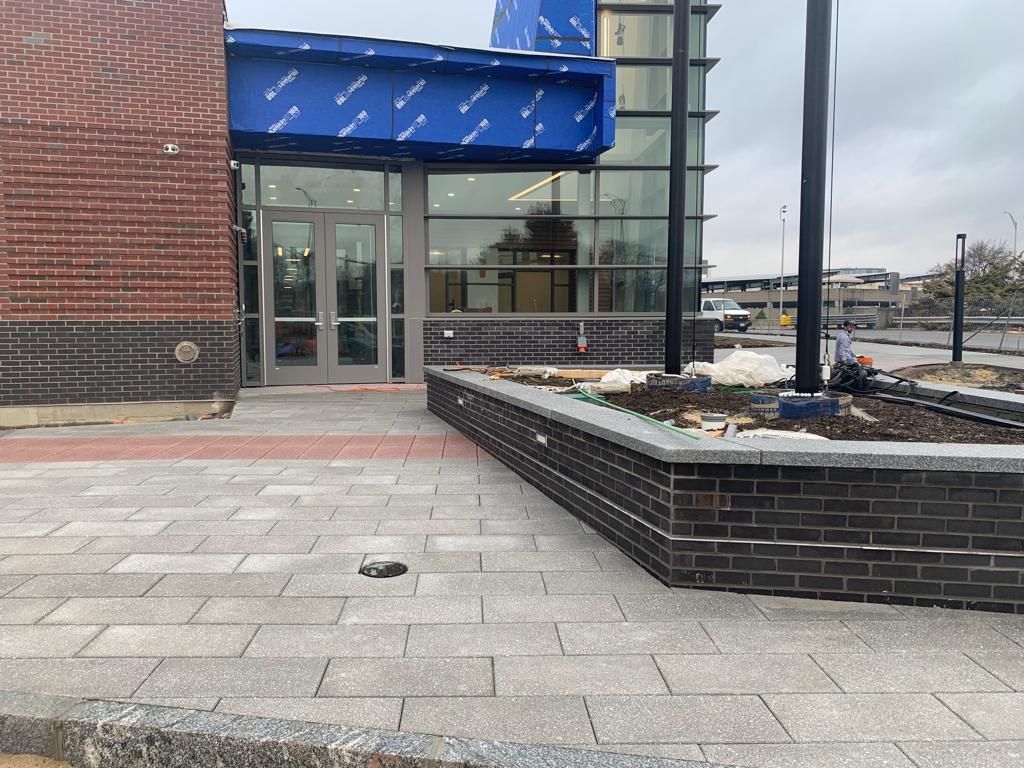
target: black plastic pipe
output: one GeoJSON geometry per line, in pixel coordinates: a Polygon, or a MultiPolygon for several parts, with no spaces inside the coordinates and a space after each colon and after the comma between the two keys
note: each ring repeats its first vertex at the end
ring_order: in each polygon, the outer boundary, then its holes
{"type": "Polygon", "coordinates": [[[684,285],[687,281],[685,259],[687,162],[688,150],[687,144],[689,105],[688,83],[689,79],[689,46],[691,14],[691,0],[676,0],[673,17],[673,42],[671,98],[672,112],[670,129],[671,135],[668,250],[666,279],[665,373],[680,375],[684,302],[684,285]]]}
{"type": "Polygon", "coordinates": [[[965,286],[966,234],[962,233],[956,236],[956,247],[954,285],[954,309],[952,351],[952,362],[957,363],[962,362],[963,358],[965,299],[965,286]]]}
{"type": "Polygon", "coordinates": [[[820,390],[820,329],[822,310],[822,291],[827,151],[829,79],[831,60],[831,32],[832,0],[807,0],[805,56],[799,251],[799,279],[796,364],[796,391],[800,394],[817,394],[820,390]]]}

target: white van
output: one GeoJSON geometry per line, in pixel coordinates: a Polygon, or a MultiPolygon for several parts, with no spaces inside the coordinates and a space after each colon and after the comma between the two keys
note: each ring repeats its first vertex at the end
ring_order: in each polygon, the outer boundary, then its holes
{"type": "Polygon", "coordinates": [[[702,303],[702,317],[716,320],[715,329],[717,333],[726,330],[737,330],[744,333],[751,325],[751,317],[749,311],[743,309],[734,301],[730,299],[705,299],[702,303]]]}

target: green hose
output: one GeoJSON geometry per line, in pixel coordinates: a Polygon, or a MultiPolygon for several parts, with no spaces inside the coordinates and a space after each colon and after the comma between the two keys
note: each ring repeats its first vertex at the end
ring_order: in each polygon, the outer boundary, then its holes
{"type": "Polygon", "coordinates": [[[678,433],[690,439],[699,441],[703,439],[701,436],[695,435],[689,431],[663,422],[645,415],[630,410],[610,403],[589,393],[579,390],[579,394],[583,395],[587,399],[599,405],[613,409],[641,419],[678,433]]]}

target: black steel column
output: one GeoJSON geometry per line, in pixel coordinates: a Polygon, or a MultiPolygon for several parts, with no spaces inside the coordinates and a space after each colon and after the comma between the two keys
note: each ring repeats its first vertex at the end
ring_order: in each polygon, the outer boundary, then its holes
{"type": "Polygon", "coordinates": [[[799,280],[796,364],[796,391],[804,395],[820,392],[820,347],[827,151],[829,79],[831,59],[831,30],[832,0],[807,0],[805,57],[799,253],[799,280]]]}
{"type": "Polygon", "coordinates": [[[952,362],[962,362],[963,356],[965,297],[966,234],[957,234],[956,239],[955,270],[954,277],[954,309],[952,351],[952,362]]]}
{"type": "Polygon", "coordinates": [[[671,100],[672,104],[669,215],[667,266],[665,345],[665,372],[678,375],[681,371],[681,357],[683,314],[683,291],[686,274],[685,256],[688,116],[689,47],[691,12],[691,0],[676,0],[673,17],[673,54],[671,100]]]}

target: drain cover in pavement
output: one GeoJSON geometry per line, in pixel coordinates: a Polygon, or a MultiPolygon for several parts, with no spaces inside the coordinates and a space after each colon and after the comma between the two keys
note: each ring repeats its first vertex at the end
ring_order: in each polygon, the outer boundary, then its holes
{"type": "Polygon", "coordinates": [[[388,578],[402,575],[408,571],[408,567],[403,563],[391,561],[382,561],[369,564],[360,569],[360,574],[374,578],[388,578]]]}

